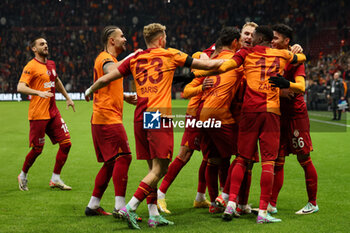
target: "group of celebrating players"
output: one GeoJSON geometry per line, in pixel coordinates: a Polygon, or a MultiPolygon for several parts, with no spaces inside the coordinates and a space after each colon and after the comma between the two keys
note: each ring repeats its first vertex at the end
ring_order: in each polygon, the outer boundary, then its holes
{"type": "MultiPolygon", "coordinates": [[[[195,53],[192,57],[178,50],[166,47],[166,26],[156,23],[145,26],[143,33],[147,49],[136,51],[119,62],[116,57],[126,49],[126,39],[121,29],[115,26],[105,26],[102,35],[104,50],[97,56],[94,66],[94,84],[84,92],[88,102],[93,92],[93,112],[91,120],[92,137],[98,162],[104,163],[96,177],[93,192],[85,212],[86,216],[105,215],[126,219],[130,228],[140,229],[138,222],[142,221],[135,211],[141,202],[146,198],[149,212],[148,226],[152,227],[175,224],[162,216],[159,211],[170,214],[165,201],[166,192],[180,171],[190,159],[195,149],[202,151],[203,159],[199,169],[197,194],[193,207],[208,208],[210,213],[223,213],[222,218],[226,221],[252,212],[248,200],[253,164],[259,162],[258,141],[262,166],[260,203],[257,212],[257,223],[272,223],[282,221],[271,215],[277,213],[277,198],[283,184],[285,155],[295,154],[304,170],[309,203],[295,214],[309,214],[319,211],[316,203],[317,183],[317,173],[310,157],[312,149],[308,114],[303,96],[305,89],[305,69],[303,63],[306,59],[299,45],[290,46],[293,31],[288,25],[280,24],[270,27],[248,22],[242,28],[241,33],[236,27],[224,27],[214,45],[202,52],[195,53]],[[184,132],[179,153],[169,166],[173,153],[173,128],[160,125],[160,129],[145,129],[143,125],[144,112],[153,112],[165,122],[171,122],[171,89],[173,80],[191,80],[184,90],[183,96],[190,99],[186,114],[186,120],[204,121],[213,119],[221,121],[221,128],[205,128],[187,127],[184,132]],[[130,201],[126,205],[125,198],[129,168],[132,158],[127,137],[122,121],[123,100],[136,106],[134,117],[134,131],[137,159],[146,160],[150,170],[142,180],[130,201]],[[115,207],[112,213],[106,212],[99,203],[112,177],[115,193],[115,207]],[[132,74],[136,87],[137,96],[124,94],[122,78],[132,74]],[[191,73],[174,76],[175,68],[185,66],[192,69],[191,73]],[[210,202],[204,197],[207,186],[210,202]],[[230,164],[232,154],[237,157],[230,164]],[[218,180],[222,191],[219,196],[218,180]],[[158,190],[158,183],[164,177],[158,190]]],[[[56,74],[54,62],[47,59],[48,47],[45,38],[34,38],[31,47],[35,56],[24,69],[18,85],[18,91],[32,96],[29,114],[30,126],[30,145],[33,149],[28,153],[18,180],[20,190],[27,191],[27,172],[43,148],[45,131],[54,143],[58,142],[60,146],[50,186],[66,190],[72,189],[60,179],[60,171],[66,160],[71,144],[68,130],[56,107],[54,99],[55,87],[67,98],[67,106],[75,107],[56,74]]]]}

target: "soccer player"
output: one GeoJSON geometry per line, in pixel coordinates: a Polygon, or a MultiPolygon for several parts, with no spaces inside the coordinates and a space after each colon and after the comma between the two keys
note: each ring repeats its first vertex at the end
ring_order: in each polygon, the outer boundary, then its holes
{"type": "MultiPolygon", "coordinates": [[[[237,205],[237,210],[240,214],[251,213],[251,208],[248,204],[248,199],[251,183],[253,163],[250,163],[245,172],[244,178],[240,189],[238,207],[237,205]]],[[[244,93],[246,85],[246,80],[244,76],[236,96],[232,102],[231,107],[232,105],[231,111],[233,115],[236,122],[240,121],[241,108],[243,100],[244,93]]],[[[255,29],[258,25],[253,22],[248,22],[243,25],[241,32],[240,39],[241,47],[250,48],[252,47],[252,36],[255,29]]],[[[215,201],[218,206],[226,207],[229,200],[229,191],[231,180],[231,173],[233,168],[237,161],[237,157],[231,164],[228,171],[228,176],[223,190],[221,194],[217,197],[215,201]]],[[[242,66],[238,68],[243,72],[243,68],[242,66]]],[[[258,155],[256,160],[258,162],[258,155]]]]}
{"type": "Polygon", "coordinates": [[[252,42],[253,48],[247,49],[243,48],[231,59],[223,63],[217,70],[209,71],[194,71],[189,77],[205,76],[219,74],[238,67],[243,64],[247,81],[247,85],[242,108],[242,117],[239,126],[238,147],[239,157],[232,171],[229,201],[223,216],[224,220],[231,220],[233,216],[237,216],[237,198],[247,165],[249,164],[254,156],[257,149],[257,141],[259,140],[262,164],[261,185],[261,193],[257,223],[277,222],[282,221],[273,217],[267,213],[267,208],[270,197],[272,191],[274,162],[277,157],[280,132],[280,128],[279,89],[271,86],[268,81],[270,77],[282,72],[287,62],[296,63],[303,63],[306,59],[305,55],[301,54],[293,54],[287,50],[279,50],[270,48],[273,37],[273,32],[268,26],[259,26],[254,30],[252,42]]]}
{"type": "MultiPolygon", "coordinates": [[[[105,215],[112,215],[100,207],[100,201],[112,176],[113,178],[115,197],[115,208],[113,213],[116,217],[119,210],[125,206],[125,198],[128,176],[128,170],[132,159],[127,137],[122,121],[123,107],[123,99],[127,102],[136,105],[136,96],[128,96],[123,94],[123,79],[119,79],[111,83],[94,94],[93,111],[91,122],[92,135],[98,163],[102,161],[103,165],[96,177],[95,182],[95,186],[89,203],[85,210],[86,216],[105,215]]],[[[94,70],[94,81],[98,80],[102,76],[110,72],[118,66],[117,56],[126,50],[126,39],[121,29],[116,26],[108,26],[103,29],[102,38],[101,36],[104,49],[95,59],[94,70]]]]}
{"type": "MultiPolygon", "coordinates": [[[[310,134],[310,127],[306,104],[304,100],[305,82],[305,68],[303,64],[296,66],[288,63],[284,70],[284,75],[285,79],[281,77],[273,77],[269,80],[275,86],[282,88],[281,91],[291,91],[295,97],[284,98],[280,98],[281,104],[281,125],[280,148],[278,157],[275,163],[274,174],[274,180],[271,199],[267,210],[271,213],[277,213],[276,205],[278,196],[283,184],[284,176],[284,169],[285,157],[292,153],[297,155],[297,159],[304,170],[305,175],[306,187],[309,199],[307,205],[295,214],[309,214],[317,212],[319,208],[316,202],[317,186],[317,173],[310,156],[310,152],[313,150],[310,134]]],[[[273,25],[274,36],[272,43],[272,47],[278,49],[288,49],[292,38],[293,30],[289,26],[282,24],[273,25]]]]}
{"type": "MultiPolygon", "coordinates": [[[[180,150],[178,155],[170,165],[169,164],[168,170],[157,192],[157,203],[159,210],[168,214],[172,213],[167,209],[167,204],[165,200],[165,196],[168,189],[177,176],[181,170],[188,162],[193,154],[194,150],[200,151],[200,129],[193,127],[186,127],[182,138],[180,150]]],[[[201,100],[202,91],[212,87],[213,81],[210,79],[205,79],[203,83],[203,78],[197,78],[187,85],[186,84],[185,91],[189,86],[193,86],[195,90],[193,91],[196,93],[189,101],[186,113],[186,121],[192,121],[193,119],[197,119],[197,112],[198,106],[201,100]]],[[[205,173],[207,161],[203,160],[200,166],[198,174],[198,183],[197,194],[193,204],[193,208],[207,208],[210,206],[210,202],[206,200],[205,193],[206,186],[205,173]]],[[[192,55],[193,58],[205,59],[209,59],[206,53],[202,52],[198,52],[192,55]]],[[[189,97],[184,90],[184,98],[189,98],[189,97]]]]}
{"type": "Polygon", "coordinates": [[[70,105],[75,112],[75,105],[67,93],[63,85],[56,72],[56,66],[54,61],[47,59],[49,52],[47,41],[42,37],[36,37],[31,41],[30,46],[35,56],[24,68],[17,87],[17,91],[24,94],[32,96],[29,106],[28,117],[30,123],[29,146],[32,148],[27,155],[23,165],[22,170],[18,176],[19,189],[23,191],[28,191],[27,181],[28,183],[27,175],[28,171],[36,159],[42,152],[45,141],[45,133],[49,136],[53,144],[59,143],[59,149],[56,156],[56,161],[51,179],[49,185],[52,188],[59,188],[62,190],[71,190],[71,187],[65,184],[60,177],[61,171],[67,159],[69,151],[71,147],[70,135],[67,127],[56,105],[55,98],[55,93],[56,89],[63,94],[66,99],[67,110],[70,105]]]}
{"type": "MultiPolygon", "coordinates": [[[[237,211],[240,215],[245,214],[251,213],[251,208],[248,204],[248,198],[250,189],[253,163],[249,163],[246,169],[243,181],[240,190],[238,201],[237,211]]],[[[242,28],[240,41],[242,47],[248,48],[252,48],[252,36],[255,29],[258,25],[253,22],[247,22],[242,28]]],[[[232,113],[237,122],[240,120],[241,106],[243,101],[243,97],[246,84],[246,80],[245,77],[242,81],[242,83],[237,95],[234,100],[232,104],[232,113]]],[[[216,202],[219,206],[227,207],[226,206],[229,198],[230,176],[228,176],[223,192],[217,197],[216,202]]],[[[292,53],[298,53],[302,49],[300,45],[294,44],[291,48],[292,53]]],[[[237,161],[237,156],[236,159],[232,162],[228,172],[229,175],[237,161]]],[[[259,157],[257,152],[253,162],[259,162],[259,157]]],[[[243,69],[241,66],[239,69],[243,69]]]]}
{"type": "MultiPolygon", "coordinates": [[[[243,70],[239,71],[237,69],[218,75],[209,77],[214,81],[213,87],[204,92],[202,96],[202,102],[200,108],[200,120],[204,122],[210,119],[214,119],[221,122],[221,128],[203,128],[203,143],[207,149],[203,151],[203,155],[209,156],[206,172],[206,178],[211,204],[209,211],[213,213],[216,212],[220,212],[220,208],[216,205],[215,200],[218,195],[218,178],[219,168],[223,161],[229,161],[232,154],[237,154],[237,136],[234,129],[238,127],[234,119],[230,110],[231,102],[237,91],[240,85],[241,80],[243,76],[243,70]]],[[[226,27],[221,31],[219,40],[222,47],[221,50],[217,56],[213,57],[213,59],[231,59],[240,46],[239,40],[240,38],[240,34],[238,30],[232,27],[226,27]]],[[[226,179],[228,167],[226,169],[226,179]]]]}
{"type": "Polygon", "coordinates": [[[164,128],[160,123],[160,129],[143,129],[143,115],[152,114],[152,122],[171,122],[171,118],[166,117],[171,115],[171,85],[175,69],[179,66],[185,66],[200,69],[215,69],[223,63],[223,60],[206,60],[194,59],[178,50],[170,48],[165,49],[166,43],[166,39],[165,26],[157,23],[146,25],[143,32],[145,41],[147,46],[147,50],[138,53],[125,60],[118,68],[98,79],[91,87],[86,90],[85,95],[87,96],[115,80],[127,75],[132,74],[135,81],[138,100],[134,118],[134,129],[136,144],[137,159],[147,160],[149,168],[148,174],[144,177],[134,195],[127,205],[118,212],[127,219],[130,228],[140,229],[135,218],[135,212],[140,203],[147,197],[147,201],[150,217],[147,224],[151,227],[173,224],[173,222],[167,220],[159,214],[157,207],[157,185],[160,179],[166,174],[168,165],[172,157],[173,149],[173,133],[172,128],[164,128]]]}

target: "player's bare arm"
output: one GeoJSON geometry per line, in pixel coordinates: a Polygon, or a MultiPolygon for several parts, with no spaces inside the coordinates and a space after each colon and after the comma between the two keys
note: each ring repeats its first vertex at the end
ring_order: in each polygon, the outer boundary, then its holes
{"type": "Polygon", "coordinates": [[[118,79],[122,78],[122,75],[117,68],[109,73],[104,75],[100,78],[91,86],[85,91],[85,97],[86,101],[89,101],[90,99],[90,95],[100,89],[106,86],[111,82],[118,79]]]}
{"type": "Polygon", "coordinates": [[[111,61],[106,63],[103,65],[103,70],[104,74],[108,74],[109,73],[115,69],[119,68],[118,67],[117,63],[115,63],[111,61]]]}
{"type": "Polygon", "coordinates": [[[214,60],[208,59],[196,59],[194,58],[192,63],[191,66],[192,69],[210,70],[213,70],[219,68],[225,61],[226,60],[220,59],[212,59],[214,60]]]}
{"type": "Polygon", "coordinates": [[[194,71],[193,73],[195,77],[199,77],[212,76],[227,72],[228,71],[236,68],[240,65],[238,64],[237,64],[235,60],[231,59],[227,60],[221,60],[223,61],[221,65],[216,69],[211,70],[207,71],[199,70],[194,71]]]}
{"type": "Polygon", "coordinates": [[[17,87],[17,91],[23,94],[30,95],[35,95],[47,99],[45,98],[49,98],[53,96],[53,95],[54,94],[49,91],[41,91],[30,88],[27,84],[23,82],[19,82],[17,87]]]}
{"type": "Polygon", "coordinates": [[[63,85],[63,84],[59,78],[60,77],[57,77],[55,83],[55,87],[57,90],[58,91],[65,97],[66,101],[66,108],[72,107],[72,108],[75,113],[75,105],[71,98],[69,96],[63,85]]]}
{"type": "Polygon", "coordinates": [[[126,57],[122,60],[117,62],[117,63],[111,61],[104,64],[103,66],[103,70],[104,74],[110,73],[112,71],[116,69],[127,59],[131,56],[135,55],[138,52],[144,51],[141,49],[137,49],[135,52],[131,53],[126,57]]]}

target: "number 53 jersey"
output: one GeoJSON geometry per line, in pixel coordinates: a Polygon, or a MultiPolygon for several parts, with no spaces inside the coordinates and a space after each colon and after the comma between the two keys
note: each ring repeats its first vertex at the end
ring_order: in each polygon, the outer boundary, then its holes
{"type": "Polygon", "coordinates": [[[241,112],[271,112],[280,115],[280,111],[279,88],[272,87],[269,82],[269,78],[278,74],[283,75],[283,70],[287,62],[291,62],[295,56],[290,51],[274,49],[267,47],[258,45],[252,48],[244,48],[237,52],[233,58],[237,64],[243,64],[244,72],[247,79],[247,85],[241,112]]]}
{"type": "Polygon", "coordinates": [[[190,67],[193,59],[186,54],[178,50],[170,48],[166,49],[160,48],[150,48],[138,53],[124,61],[118,68],[121,74],[125,77],[130,74],[133,75],[136,86],[137,96],[138,100],[135,112],[135,117],[134,121],[142,121],[142,117],[143,112],[148,111],[154,112],[158,110],[163,118],[171,115],[171,89],[174,73],[176,68],[182,66],[190,67]]]}

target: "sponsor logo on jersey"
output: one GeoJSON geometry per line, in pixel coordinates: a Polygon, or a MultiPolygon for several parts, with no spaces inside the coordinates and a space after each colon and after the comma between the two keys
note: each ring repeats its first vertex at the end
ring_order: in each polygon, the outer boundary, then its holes
{"type": "Polygon", "coordinates": [[[50,82],[45,82],[44,84],[44,88],[48,88],[55,87],[55,82],[53,81],[48,81],[50,82]]]}
{"type": "Polygon", "coordinates": [[[296,129],[293,134],[294,134],[295,137],[298,137],[299,135],[299,131],[296,129]]]}

